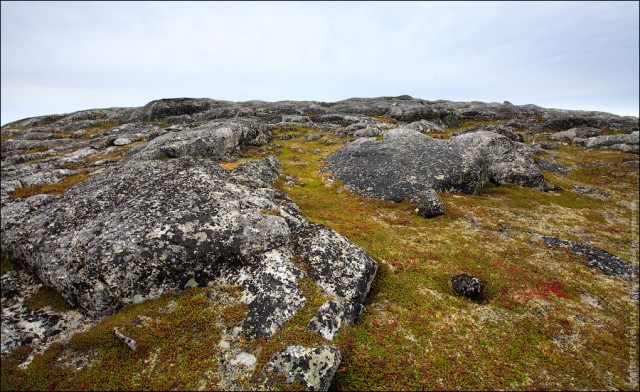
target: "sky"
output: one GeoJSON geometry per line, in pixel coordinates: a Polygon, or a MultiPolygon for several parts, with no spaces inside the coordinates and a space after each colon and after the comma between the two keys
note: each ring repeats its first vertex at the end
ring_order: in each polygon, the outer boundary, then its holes
{"type": "Polygon", "coordinates": [[[94,108],[142,106],[155,99],[185,97],[238,101],[310,100],[332,102],[348,98],[408,95],[428,100],[511,102],[516,105],[533,104],[549,108],[592,110],[639,116],[639,2],[120,2],[43,2],[1,1],[1,123],[48,114],[59,114],[94,108]]]}

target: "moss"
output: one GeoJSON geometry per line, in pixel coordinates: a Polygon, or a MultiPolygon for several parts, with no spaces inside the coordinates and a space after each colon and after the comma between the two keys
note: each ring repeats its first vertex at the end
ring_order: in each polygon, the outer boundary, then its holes
{"type": "Polygon", "coordinates": [[[38,185],[32,187],[18,188],[7,193],[16,198],[24,198],[39,194],[46,194],[61,195],[65,193],[67,189],[83,181],[91,176],[91,173],[87,170],[82,170],[80,173],[66,177],[58,183],[50,183],[38,185]]]}
{"type": "Polygon", "coordinates": [[[50,149],[46,146],[40,146],[27,150],[21,152],[21,155],[26,155],[35,153],[48,151],[50,149]]]}
{"type": "Polygon", "coordinates": [[[0,249],[0,274],[4,274],[15,269],[8,255],[4,250],[0,249]]]}
{"type": "Polygon", "coordinates": [[[56,290],[43,286],[35,293],[30,297],[25,300],[25,306],[32,310],[41,309],[47,307],[57,311],[64,311],[71,310],[72,307],[56,290]]]}
{"type": "Polygon", "coordinates": [[[271,209],[264,209],[260,211],[262,214],[276,216],[281,216],[280,212],[279,210],[271,209]]]}
{"type": "Polygon", "coordinates": [[[227,307],[223,310],[222,315],[223,322],[226,327],[233,327],[239,325],[245,318],[248,312],[248,306],[242,303],[238,303],[227,307]]]}
{"type": "Polygon", "coordinates": [[[384,116],[371,116],[381,122],[386,123],[392,124],[396,124],[397,122],[397,121],[388,117],[384,116]]]}
{"type": "Polygon", "coordinates": [[[164,120],[145,120],[143,123],[146,125],[156,125],[160,127],[160,128],[164,128],[168,127],[172,125],[173,124],[169,122],[164,120]]]}
{"type": "Polygon", "coordinates": [[[95,134],[100,134],[117,126],[121,123],[117,120],[110,120],[103,123],[97,125],[84,128],[85,132],[80,138],[83,139],[89,139],[93,138],[95,134]]]}
{"type": "Polygon", "coordinates": [[[148,142],[142,141],[138,141],[123,146],[119,146],[107,153],[103,154],[95,154],[84,158],[84,163],[90,163],[102,160],[117,161],[124,159],[126,151],[133,148],[141,146],[148,142]]]}
{"type": "Polygon", "coordinates": [[[240,165],[240,162],[221,162],[220,161],[219,166],[228,171],[232,171],[233,170],[238,166],[240,165]]]}

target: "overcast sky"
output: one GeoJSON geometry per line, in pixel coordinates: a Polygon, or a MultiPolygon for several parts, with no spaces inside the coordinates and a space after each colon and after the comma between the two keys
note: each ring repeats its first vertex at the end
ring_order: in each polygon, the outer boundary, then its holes
{"type": "Polygon", "coordinates": [[[141,106],[155,99],[177,97],[200,97],[236,101],[258,99],[267,101],[290,100],[336,101],[353,97],[395,96],[404,94],[431,100],[531,103],[546,107],[592,110],[639,116],[639,2],[191,2],[1,2],[1,124],[38,115],[67,113],[92,108],[141,106]]]}

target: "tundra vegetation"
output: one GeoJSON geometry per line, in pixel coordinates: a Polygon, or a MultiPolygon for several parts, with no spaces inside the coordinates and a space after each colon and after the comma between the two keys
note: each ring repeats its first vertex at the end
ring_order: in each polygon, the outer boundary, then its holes
{"type": "MultiPolygon", "coordinates": [[[[360,196],[326,170],[326,159],[357,137],[313,122],[273,124],[270,141],[258,146],[244,146],[237,155],[215,162],[229,173],[247,162],[275,155],[282,165],[280,178],[271,185],[292,199],[309,221],[330,227],[366,251],[380,265],[357,322],[343,325],[333,342],[343,356],[331,386],[337,390],[600,390],[609,389],[638,390],[638,277],[610,276],[586,265],[587,257],[562,247],[548,247],[541,235],[590,244],[638,267],[638,154],[614,149],[585,150],[580,144],[554,143],[559,149],[539,150],[533,158],[553,161],[572,170],[565,174],[542,170],[543,177],[557,188],[545,192],[513,184],[486,184],[473,194],[439,192],[446,213],[427,219],[416,214],[416,205],[406,200],[395,202],[360,196]],[[454,295],[449,284],[452,276],[465,273],[480,278],[484,295],[476,301],[454,295]],[[582,193],[576,189],[598,189],[599,193],[582,193]]],[[[291,345],[322,347],[327,341],[306,326],[322,303],[332,299],[307,276],[296,279],[307,302],[273,336],[251,339],[240,333],[236,345],[244,352],[255,353],[255,366],[232,368],[222,338],[243,322],[249,310],[242,300],[242,287],[233,284],[190,287],[135,304],[125,304],[116,313],[93,322],[85,330],[49,346],[44,352],[33,355],[34,344],[21,344],[2,356],[1,390],[168,390],[255,389],[298,390],[306,388],[300,381],[288,382],[283,375],[266,369],[267,362],[276,353],[291,345]],[[138,343],[133,351],[113,334],[115,328],[138,343]]],[[[61,194],[101,170],[94,162],[117,162],[148,143],[142,137],[135,143],[75,159],[68,167],[76,172],[57,182],[14,188],[7,193],[14,199],[41,194],[61,194]]],[[[31,309],[75,310],[52,289],[42,286],[25,301],[31,309]]],[[[481,125],[500,126],[512,120],[506,119],[467,119],[441,132],[425,132],[429,136],[447,140],[451,134],[481,125]]],[[[542,124],[542,131],[525,136],[525,145],[555,142],[549,138],[556,130],[538,116],[533,122],[542,124]]],[[[32,146],[23,155],[38,153],[38,161],[69,153],[58,141],[50,147],[32,146]]],[[[75,138],[91,139],[122,124],[110,119],[76,134],[75,138]]],[[[382,129],[378,137],[404,120],[371,114],[370,118],[382,129]]],[[[22,267],[11,254],[2,252],[2,275],[22,267]]],[[[3,128],[2,144],[29,128],[9,125],[3,128]]],[[[147,121],[143,125],[157,129],[171,126],[171,120],[147,121]]],[[[279,216],[278,209],[262,209],[264,215],[279,216]]],[[[306,271],[305,260],[294,259],[298,267],[306,271]]],[[[623,132],[602,127],[603,135],[623,132]]]]}

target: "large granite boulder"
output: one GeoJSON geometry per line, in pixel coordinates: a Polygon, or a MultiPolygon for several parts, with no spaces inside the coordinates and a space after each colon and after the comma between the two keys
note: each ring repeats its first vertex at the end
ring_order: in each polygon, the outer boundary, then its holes
{"type": "Polygon", "coordinates": [[[249,163],[230,173],[211,162],[186,157],[172,160],[132,160],[109,168],[72,188],[63,197],[41,196],[29,198],[3,206],[2,246],[16,261],[38,277],[46,285],[59,291],[67,301],[92,316],[102,316],[112,313],[125,303],[134,303],[157,296],[163,292],[182,289],[194,282],[202,286],[216,279],[243,285],[249,312],[244,327],[248,336],[271,335],[305,304],[296,279],[309,275],[326,292],[356,303],[363,302],[378,266],[366,253],[332,230],[308,223],[292,201],[269,185],[278,175],[279,162],[274,158],[249,163]],[[308,260],[309,267],[306,271],[293,264],[294,255],[308,260]]]}
{"type": "Polygon", "coordinates": [[[528,155],[525,149],[509,138],[492,132],[481,131],[460,135],[450,140],[442,140],[431,138],[413,130],[396,129],[384,133],[384,139],[362,138],[347,144],[335,154],[327,158],[327,169],[347,186],[362,195],[398,202],[406,199],[418,205],[417,211],[421,216],[430,217],[444,213],[444,207],[436,192],[456,192],[472,194],[489,180],[498,184],[514,183],[542,190],[546,190],[546,182],[532,158],[528,155]]]}

